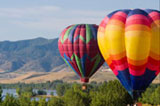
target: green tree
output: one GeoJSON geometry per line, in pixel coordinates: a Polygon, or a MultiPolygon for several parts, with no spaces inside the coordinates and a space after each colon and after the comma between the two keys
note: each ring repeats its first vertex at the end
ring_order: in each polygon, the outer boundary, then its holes
{"type": "Polygon", "coordinates": [[[18,96],[20,96],[22,91],[21,90],[20,88],[16,88],[16,92],[18,96]]]}
{"type": "Polygon", "coordinates": [[[23,92],[19,98],[19,102],[20,106],[30,106],[31,102],[32,93],[30,92],[24,92],[24,94],[23,92]]]}
{"type": "Polygon", "coordinates": [[[153,87],[149,87],[149,89],[148,87],[144,93],[142,93],[142,97],[138,99],[138,101],[143,103],[152,104],[151,100],[152,94],[154,91],[153,87]]]}
{"type": "Polygon", "coordinates": [[[91,106],[126,106],[128,104],[132,104],[133,102],[132,98],[131,97],[128,93],[122,86],[119,82],[120,81],[114,80],[116,81],[109,81],[108,83],[104,83],[100,86],[98,91],[96,92],[91,92],[90,94],[92,98],[91,106]]]}
{"type": "Polygon", "coordinates": [[[56,92],[58,96],[63,96],[65,91],[65,88],[63,84],[58,84],[56,87],[56,92]]]}
{"type": "Polygon", "coordinates": [[[58,84],[56,87],[56,92],[58,96],[63,96],[66,91],[66,90],[70,88],[69,84],[65,83],[61,84],[58,84]]]}
{"type": "Polygon", "coordinates": [[[151,84],[142,95],[140,99],[139,97],[139,102],[141,102],[145,104],[158,105],[160,105],[160,85],[156,84],[151,84]]]}
{"type": "Polygon", "coordinates": [[[149,103],[150,99],[149,96],[150,98],[152,93],[150,88],[146,89],[146,90],[143,94],[142,92],[142,97],[137,100],[140,102],[145,103],[149,103]],[[149,92],[150,92],[150,93],[149,94],[149,92]]]}
{"type": "Polygon", "coordinates": [[[2,101],[2,95],[3,91],[0,85],[0,104],[2,101]]]}
{"type": "Polygon", "coordinates": [[[19,103],[17,99],[13,97],[15,96],[8,94],[6,94],[5,98],[1,105],[2,106],[19,106],[19,103]]]}
{"type": "Polygon", "coordinates": [[[62,98],[53,97],[48,101],[48,105],[46,106],[64,106],[64,102],[62,98]]]}
{"type": "Polygon", "coordinates": [[[69,91],[68,89],[64,96],[64,101],[66,106],[85,106],[85,102],[84,104],[83,99],[81,95],[79,94],[81,93],[75,92],[71,89],[69,91]]]}
{"type": "Polygon", "coordinates": [[[32,97],[33,95],[33,88],[31,87],[25,87],[23,90],[23,92],[26,92],[31,94],[32,97]]]}
{"type": "Polygon", "coordinates": [[[38,105],[39,106],[47,106],[47,103],[45,98],[40,98],[38,105]]]}
{"type": "Polygon", "coordinates": [[[95,92],[91,91],[90,94],[90,95],[92,99],[91,106],[107,106],[107,102],[106,104],[107,100],[106,102],[107,99],[106,99],[108,95],[107,94],[107,90],[106,89],[107,87],[107,83],[105,82],[100,86],[99,87],[97,92],[95,92]]]}
{"type": "Polygon", "coordinates": [[[38,106],[38,103],[34,98],[31,102],[31,106],[38,106]]]}
{"type": "Polygon", "coordinates": [[[80,86],[78,84],[74,84],[73,87],[67,90],[64,96],[64,102],[66,106],[89,106],[90,102],[90,100],[88,92],[82,91],[80,86]]]}
{"type": "Polygon", "coordinates": [[[158,105],[160,105],[160,86],[159,87],[158,86],[152,94],[151,97],[151,104],[158,105]]]}

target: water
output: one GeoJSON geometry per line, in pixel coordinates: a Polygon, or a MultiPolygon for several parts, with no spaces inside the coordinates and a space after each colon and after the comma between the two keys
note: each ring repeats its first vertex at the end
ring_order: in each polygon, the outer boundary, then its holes
{"type": "MultiPolygon", "coordinates": [[[[11,94],[15,97],[19,97],[18,96],[16,92],[16,89],[3,89],[3,91],[2,96],[4,100],[7,93],[9,94],[11,94]]],[[[54,96],[57,96],[56,91],[57,90],[48,90],[44,89],[43,91],[46,91],[47,95],[51,95],[51,93],[52,91],[54,96]]],[[[32,89],[34,90],[32,91],[37,93],[38,89],[32,89]]],[[[37,100],[39,100],[39,98],[34,98],[37,100]]],[[[47,100],[48,102],[48,97],[47,100]]],[[[32,97],[32,99],[33,99],[33,98],[32,97]]]]}
{"type": "Polygon", "coordinates": [[[15,97],[17,97],[18,96],[16,92],[16,89],[3,89],[2,97],[5,97],[7,93],[10,94],[11,94],[15,97]]]}

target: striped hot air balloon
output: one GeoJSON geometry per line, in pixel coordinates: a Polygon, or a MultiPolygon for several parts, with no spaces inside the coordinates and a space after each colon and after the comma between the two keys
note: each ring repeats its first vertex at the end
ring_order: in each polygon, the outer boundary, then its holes
{"type": "Polygon", "coordinates": [[[58,43],[58,47],[61,55],[64,60],[71,68],[76,73],[80,76],[82,82],[88,82],[90,77],[94,74],[97,70],[104,62],[104,60],[99,51],[97,41],[97,31],[98,27],[97,25],[89,24],[79,24],[75,25],[72,25],[63,30],[59,38],[58,43]]]}
{"type": "Polygon", "coordinates": [[[136,97],[147,88],[154,78],[159,74],[160,70],[160,12],[156,10],[146,9],[147,10],[137,9],[131,10],[125,9],[123,10],[118,10],[111,13],[104,18],[101,23],[98,30],[98,44],[101,52],[105,60],[118,78],[122,84],[128,91],[133,97],[136,97]]]}

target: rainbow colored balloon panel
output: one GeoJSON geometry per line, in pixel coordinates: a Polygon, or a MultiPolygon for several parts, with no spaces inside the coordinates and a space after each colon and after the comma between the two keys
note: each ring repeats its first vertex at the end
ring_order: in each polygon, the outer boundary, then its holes
{"type": "Polygon", "coordinates": [[[97,42],[97,34],[98,26],[93,24],[79,24],[75,25],[72,25],[63,30],[59,38],[58,45],[59,50],[61,55],[64,60],[72,69],[76,73],[80,76],[82,82],[88,82],[90,77],[93,75],[104,62],[104,60],[100,53],[97,42]]]}
{"type": "Polygon", "coordinates": [[[141,92],[145,90],[156,76],[159,74],[160,70],[160,11],[156,10],[146,9],[147,10],[137,9],[132,10],[126,9],[122,10],[118,10],[111,13],[104,18],[101,23],[98,30],[98,44],[101,52],[105,60],[108,64],[114,73],[118,78],[122,84],[128,91],[131,95],[134,95],[134,92],[141,92]]]}

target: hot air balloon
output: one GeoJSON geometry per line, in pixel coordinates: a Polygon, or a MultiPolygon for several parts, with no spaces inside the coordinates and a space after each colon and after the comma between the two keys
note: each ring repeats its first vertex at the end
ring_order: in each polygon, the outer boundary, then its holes
{"type": "Polygon", "coordinates": [[[102,55],[109,66],[111,68],[113,72],[118,78],[122,84],[126,89],[132,96],[132,97],[136,99],[149,85],[158,74],[159,74],[160,70],[160,11],[156,10],[148,9],[145,10],[141,9],[135,9],[133,10],[125,9],[123,10],[118,10],[111,13],[104,18],[101,23],[98,30],[98,45],[100,49],[102,55]]]}
{"type": "Polygon", "coordinates": [[[89,24],[79,24],[75,25],[71,25],[64,29],[61,34],[58,41],[58,47],[61,55],[64,60],[79,77],[80,77],[81,81],[81,82],[86,83],[90,80],[89,79],[98,69],[104,62],[104,60],[100,53],[97,42],[97,33],[98,27],[97,25],[89,24]]]}

